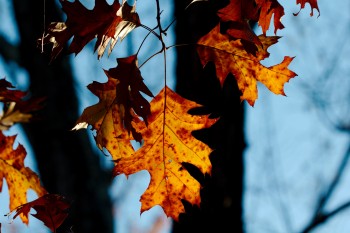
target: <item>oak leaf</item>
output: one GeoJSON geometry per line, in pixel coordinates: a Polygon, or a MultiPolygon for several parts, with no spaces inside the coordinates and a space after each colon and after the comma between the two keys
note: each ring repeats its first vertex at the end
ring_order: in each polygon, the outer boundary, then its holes
{"type": "Polygon", "coordinates": [[[46,194],[42,196],[35,200],[24,204],[19,206],[11,212],[16,212],[12,219],[14,219],[20,214],[27,217],[30,211],[30,209],[34,209],[36,212],[33,216],[43,222],[52,232],[56,232],[57,228],[62,224],[68,215],[68,210],[70,206],[70,202],[64,197],[56,194],[46,194]]]}
{"type": "Polygon", "coordinates": [[[193,137],[192,132],[210,126],[216,122],[216,119],[209,119],[208,116],[198,116],[187,114],[190,109],[200,106],[196,103],[183,98],[165,86],[160,92],[151,102],[151,114],[148,119],[149,123],[148,127],[140,120],[133,123],[137,131],[141,133],[144,140],[143,146],[135,152],[132,156],[120,159],[117,163],[114,169],[114,175],[122,174],[129,175],[146,169],[150,174],[151,178],[150,184],[145,192],[141,197],[141,213],[151,208],[156,205],[160,205],[166,214],[176,220],[179,218],[179,214],[185,212],[184,207],[181,201],[183,199],[194,205],[199,205],[201,200],[200,195],[200,183],[194,178],[189,173],[183,165],[183,163],[190,163],[197,167],[204,174],[206,173],[211,174],[211,163],[209,159],[209,155],[212,150],[209,146],[193,137]]]}
{"type": "MultiPolygon", "coordinates": [[[[27,202],[27,190],[31,189],[36,192],[38,196],[42,196],[47,193],[45,189],[41,186],[39,178],[32,170],[24,165],[24,160],[26,156],[26,152],[23,146],[20,143],[15,150],[13,146],[16,136],[5,136],[0,130],[0,191],[2,190],[3,180],[4,178],[6,180],[8,187],[10,199],[10,210],[12,211],[17,207],[27,202]]],[[[23,222],[27,224],[28,220],[27,216],[21,214],[20,216],[23,222]]]]}
{"type": "Polygon", "coordinates": [[[91,10],[87,9],[80,1],[69,2],[68,0],[60,0],[63,11],[67,14],[67,18],[66,22],[55,22],[50,24],[48,31],[44,38],[39,40],[39,44],[53,43],[52,50],[51,59],[54,59],[62,50],[66,42],[73,37],[72,41],[69,47],[69,52],[77,54],[82,50],[85,45],[96,37],[95,52],[97,49],[98,58],[102,57],[107,46],[110,44],[108,54],[110,54],[118,40],[118,39],[123,40],[127,34],[135,28],[140,25],[139,15],[135,11],[136,5],[132,6],[128,5],[127,1],[123,0],[122,5],[120,5],[119,0],[115,0],[110,6],[105,0],[95,0],[95,7],[91,10]]]}
{"type": "Polygon", "coordinates": [[[78,120],[76,125],[72,130],[77,130],[83,128],[87,128],[89,124],[92,126],[92,130],[96,130],[96,134],[95,138],[97,146],[101,149],[106,148],[111,155],[113,159],[117,160],[121,158],[130,156],[134,151],[134,150],[130,142],[131,138],[126,130],[123,126],[120,113],[121,113],[120,107],[116,102],[116,87],[119,80],[112,78],[108,78],[108,82],[104,83],[94,82],[88,85],[88,89],[99,98],[99,102],[92,106],[86,108],[78,120]]]}
{"type": "Polygon", "coordinates": [[[218,24],[214,29],[200,39],[197,43],[197,49],[202,65],[204,66],[211,61],[215,63],[217,76],[221,84],[223,84],[228,74],[231,73],[235,76],[239,88],[242,93],[241,100],[247,100],[250,105],[253,106],[258,96],[257,81],[259,81],[265,85],[269,90],[276,94],[280,94],[285,95],[284,90],[284,84],[297,75],[287,68],[293,58],[289,57],[285,57],[281,63],[273,66],[267,67],[264,66],[259,62],[269,56],[267,49],[272,45],[276,43],[279,37],[267,37],[263,35],[259,35],[259,39],[262,43],[262,47],[258,46],[258,50],[255,56],[246,52],[240,40],[232,40],[226,35],[220,33],[220,25],[218,24]]]}
{"type": "Polygon", "coordinates": [[[284,28],[284,26],[281,21],[281,19],[284,15],[284,9],[277,0],[256,0],[256,3],[260,9],[259,19],[258,21],[258,25],[261,26],[263,34],[267,35],[266,34],[266,33],[270,26],[271,18],[272,20],[272,15],[274,15],[274,21],[273,19],[274,25],[274,33],[276,34],[278,29],[279,30],[280,30],[284,28]]]}
{"type": "Polygon", "coordinates": [[[313,16],[313,10],[315,9],[317,10],[319,14],[318,16],[320,16],[320,9],[319,11],[317,0],[296,0],[297,5],[300,4],[301,6],[301,7],[298,13],[293,14],[296,15],[298,15],[300,13],[301,9],[303,9],[304,8],[306,3],[309,3],[311,8],[311,11],[310,16],[313,16]]]}

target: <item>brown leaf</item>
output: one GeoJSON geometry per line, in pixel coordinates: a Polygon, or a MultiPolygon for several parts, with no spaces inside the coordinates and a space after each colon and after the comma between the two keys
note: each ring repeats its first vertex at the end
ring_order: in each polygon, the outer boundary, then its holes
{"type": "Polygon", "coordinates": [[[33,216],[43,222],[52,232],[56,232],[57,228],[62,224],[68,215],[68,211],[70,204],[66,198],[62,196],[55,194],[46,194],[42,196],[35,200],[22,205],[12,211],[16,212],[13,218],[14,219],[19,215],[28,217],[30,209],[34,209],[36,212],[33,216]]]}
{"type": "Polygon", "coordinates": [[[151,102],[151,113],[148,127],[140,120],[133,123],[137,131],[141,133],[144,140],[144,145],[130,157],[122,158],[118,161],[114,169],[115,175],[122,174],[129,175],[146,169],[151,175],[151,180],[147,189],[141,198],[141,212],[148,210],[156,205],[160,205],[164,210],[167,215],[178,221],[179,214],[185,212],[184,207],[181,201],[183,199],[194,205],[199,205],[201,200],[200,195],[201,184],[194,178],[190,174],[182,164],[185,163],[190,163],[197,167],[204,174],[211,174],[211,164],[209,159],[209,155],[212,150],[204,143],[191,136],[193,131],[209,127],[216,122],[216,119],[209,119],[208,116],[196,116],[186,113],[191,109],[200,106],[196,103],[183,98],[167,87],[166,86],[151,102]]]}
{"type": "Polygon", "coordinates": [[[91,10],[89,10],[77,0],[73,2],[69,2],[68,0],[60,0],[63,11],[67,14],[67,18],[66,22],[55,22],[50,24],[48,31],[43,40],[39,39],[39,44],[44,43],[44,44],[51,43],[53,44],[51,56],[51,60],[55,59],[62,50],[66,42],[73,37],[72,41],[69,47],[69,52],[77,54],[82,50],[85,45],[96,37],[95,51],[97,50],[99,59],[103,55],[105,50],[110,42],[110,46],[108,54],[110,54],[118,40],[118,39],[123,40],[127,34],[141,24],[137,13],[135,13],[135,5],[132,7],[128,4],[126,0],[123,0],[121,7],[118,0],[115,0],[111,6],[104,0],[95,0],[95,7],[91,10]]]}
{"type": "Polygon", "coordinates": [[[140,92],[142,92],[150,97],[154,97],[151,92],[144,83],[142,78],[141,73],[138,67],[138,63],[136,55],[134,55],[124,58],[117,58],[118,66],[115,68],[109,69],[108,71],[104,71],[109,78],[114,78],[118,80],[116,87],[116,103],[121,111],[121,119],[125,128],[126,128],[128,132],[132,131],[134,139],[141,142],[141,135],[137,134],[132,127],[131,123],[134,118],[134,111],[138,116],[142,117],[146,124],[148,125],[147,118],[150,113],[150,105],[148,101],[142,96],[140,92]]]}

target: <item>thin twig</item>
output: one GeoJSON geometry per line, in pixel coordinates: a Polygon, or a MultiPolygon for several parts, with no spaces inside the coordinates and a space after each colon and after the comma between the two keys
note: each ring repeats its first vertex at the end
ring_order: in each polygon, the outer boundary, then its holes
{"type": "Polygon", "coordinates": [[[145,27],[142,27],[146,29],[149,31],[148,33],[143,40],[140,45],[138,49],[136,54],[138,54],[141,49],[141,48],[148,37],[151,33],[154,34],[158,39],[159,37],[160,36],[153,31],[159,26],[152,28],[154,29],[151,29],[148,27],[144,25],[140,25],[145,27]]]}
{"type": "Polygon", "coordinates": [[[307,226],[302,232],[303,233],[308,233],[315,229],[315,228],[319,226],[323,223],[329,220],[337,214],[345,210],[350,207],[350,200],[349,200],[340,205],[333,210],[327,213],[323,214],[319,214],[316,219],[307,226]]]}
{"type": "Polygon", "coordinates": [[[312,231],[310,230],[314,228],[317,226],[327,220],[327,218],[331,217],[337,213],[341,210],[349,205],[348,203],[345,207],[342,207],[342,209],[338,210],[341,206],[332,211],[327,214],[325,214],[325,210],[324,209],[326,205],[332,196],[338,185],[344,172],[349,160],[350,156],[350,143],[349,146],[346,151],[340,163],[338,168],[336,170],[337,172],[334,177],[332,181],[328,187],[326,191],[320,198],[312,219],[302,232],[302,233],[306,233],[312,231]]]}

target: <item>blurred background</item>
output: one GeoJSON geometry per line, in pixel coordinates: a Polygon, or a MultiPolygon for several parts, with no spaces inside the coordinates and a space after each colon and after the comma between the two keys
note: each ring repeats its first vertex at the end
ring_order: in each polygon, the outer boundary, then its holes
{"type": "MultiPolygon", "coordinates": [[[[285,29],[276,32],[281,38],[278,43],[270,48],[271,57],[262,62],[267,66],[281,62],[284,56],[296,56],[289,68],[299,75],[285,85],[286,96],[277,96],[267,90],[263,85],[259,85],[259,97],[254,107],[237,101],[237,90],[232,78],[228,78],[223,91],[219,90],[217,81],[212,81],[213,65],[202,69],[198,63],[194,50],[187,54],[184,50],[169,49],[167,53],[167,85],[185,97],[200,102],[223,118],[213,130],[214,136],[205,139],[217,149],[211,156],[213,167],[213,179],[202,177],[204,203],[201,209],[185,206],[189,214],[181,217],[182,223],[174,223],[166,217],[160,207],[156,207],[140,215],[139,198],[147,187],[150,177],[144,170],[127,178],[123,174],[111,180],[110,172],[113,164],[110,158],[96,148],[91,130],[70,131],[76,120],[85,108],[98,102],[98,98],[85,87],[93,81],[103,82],[107,80],[103,71],[117,66],[116,58],[135,54],[146,32],[142,27],[135,30],[116,46],[110,57],[104,56],[99,61],[93,52],[94,42],[90,43],[76,56],[63,53],[51,64],[48,54],[40,52],[35,42],[43,34],[43,28],[51,22],[64,20],[59,1],[0,0],[0,78],[4,77],[20,90],[30,90],[33,95],[49,97],[42,121],[11,128],[5,135],[18,134],[17,143],[23,144],[27,151],[26,165],[39,173],[47,190],[66,195],[75,200],[71,215],[60,232],[158,233],[183,232],[202,229],[231,232],[264,233],[346,233],[350,231],[350,169],[348,163],[350,154],[349,81],[350,68],[349,64],[350,44],[348,40],[350,29],[350,1],[319,1],[320,17],[316,10],[311,18],[309,4],[296,17],[292,14],[299,12],[301,6],[292,1],[280,1],[285,9],[285,15],[282,19],[285,29]],[[198,76],[202,79],[190,79],[198,76]]],[[[179,2],[161,0],[163,26],[167,27],[177,14],[178,20],[169,30],[165,41],[167,45],[194,41],[217,21],[205,2],[196,2],[184,12],[184,8],[190,1],[179,2]],[[203,15],[195,9],[199,4],[209,14],[203,15]]],[[[2,233],[33,232],[49,232],[41,222],[31,217],[28,227],[18,219],[12,221],[3,215],[9,212],[7,188],[5,184],[0,196],[0,220],[2,233]]],[[[164,62],[161,56],[156,56],[140,69],[145,82],[155,96],[164,85],[164,62]]],[[[156,24],[155,2],[137,1],[137,11],[143,24],[153,28],[156,24]]],[[[140,64],[161,48],[160,42],[149,36],[138,57],[140,64]]],[[[83,0],[83,4],[90,10],[94,7],[94,0],[83,0]]],[[[36,198],[34,193],[28,192],[29,201],[36,198]]],[[[262,31],[256,26],[257,35],[262,31]]],[[[273,27],[267,34],[273,35],[273,27]]]]}

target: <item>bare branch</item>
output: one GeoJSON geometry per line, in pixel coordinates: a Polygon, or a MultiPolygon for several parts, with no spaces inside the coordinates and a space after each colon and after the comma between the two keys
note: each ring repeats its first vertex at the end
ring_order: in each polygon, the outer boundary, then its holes
{"type": "Polygon", "coordinates": [[[300,232],[304,233],[308,233],[323,223],[329,220],[337,214],[345,210],[349,207],[350,207],[350,200],[349,200],[338,206],[338,207],[331,211],[327,213],[321,213],[307,226],[306,227],[303,231],[300,232]]]}
{"type": "Polygon", "coordinates": [[[337,169],[336,168],[336,173],[332,181],[329,185],[327,189],[320,198],[313,217],[310,222],[305,228],[302,232],[302,233],[306,233],[311,231],[311,230],[327,220],[342,210],[350,206],[350,201],[340,206],[332,211],[326,214],[324,209],[327,203],[330,199],[340,181],[350,157],[350,146],[349,146],[346,151],[337,169]]]}

